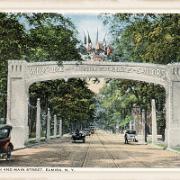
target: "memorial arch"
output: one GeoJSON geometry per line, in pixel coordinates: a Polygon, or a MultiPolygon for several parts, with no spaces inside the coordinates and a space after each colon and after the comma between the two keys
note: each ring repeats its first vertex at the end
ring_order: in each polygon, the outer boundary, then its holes
{"type": "Polygon", "coordinates": [[[41,62],[29,63],[25,61],[19,60],[8,60],[8,86],[7,109],[7,123],[13,125],[12,138],[13,143],[14,141],[15,148],[20,148],[24,146],[28,139],[28,103],[29,89],[30,85],[36,82],[51,80],[70,78],[84,78],[95,77],[100,78],[123,79],[135,80],[162,85],[166,91],[166,141],[169,148],[180,146],[180,64],[173,64],[163,65],[144,63],[111,62],[92,62],[88,61],[80,63],[76,62],[64,62],[62,66],[58,66],[56,62],[41,62]]]}

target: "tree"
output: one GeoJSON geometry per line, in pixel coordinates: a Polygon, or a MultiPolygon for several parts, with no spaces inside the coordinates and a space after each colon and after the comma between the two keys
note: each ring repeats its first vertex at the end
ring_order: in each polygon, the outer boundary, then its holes
{"type": "Polygon", "coordinates": [[[16,59],[21,59],[24,49],[24,44],[26,37],[24,26],[22,25],[12,16],[10,14],[0,13],[0,55],[1,53],[0,60],[0,117],[6,117],[6,112],[7,86],[7,77],[8,71],[7,66],[8,68],[7,60],[16,59]]]}
{"type": "Polygon", "coordinates": [[[107,17],[103,15],[104,23],[110,27],[110,31],[112,34],[113,39],[113,43],[115,51],[119,56],[122,60],[138,62],[148,62],[162,64],[167,64],[173,62],[180,62],[180,49],[179,32],[179,28],[180,24],[179,20],[180,14],[155,14],[157,15],[151,14],[114,14],[116,15],[111,15],[107,17]]]}
{"type": "Polygon", "coordinates": [[[78,79],[70,79],[66,82],[63,80],[50,81],[46,82],[33,84],[30,88],[31,98],[30,102],[35,103],[37,99],[37,98],[41,98],[41,106],[43,110],[47,111],[48,106],[51,110],[52,114],[56,114],[58,118],[62,118],[63,119],[64,127],[66,130],[70,130],[67,128],[71,128],[71,126],[79,128],[82,124],[85,127],[89,125],[94,119],[95,113],[95,104],[96,102],[94,98],[94,93],[90,91],[87,87],[87,83],[85,81],[78,79]]]}
{"type": "MultiPolygon", "coordinates": [[[[58,61],[58,64],[61,65],[63,61],[73,61],[71,60],[81,61],[81,59],[78,48],[78,41],[76,37],[77,32],[72,22],[67,18],[60,14],[48,13],[21,13],[17,14],[1,13],[0,16],[0,49],[1,55],[0,60],[0,71],[1,75],[0,80],[0,105],[0,112],[1,116],[6,117],[6,106],[7,76],[7,60],[16,59],[24,59],[29,62],[38,61],[58,61]]],[[[53,110],[52,105],[58,105],[54,102],[57,100],[60,101],[60,95],[62,95],[62,101],[70,104],[66,106],[71,105],[70,101],[65,101],[67,94],[57,94],[61,92],[59,88],[65,88],[65,90],[68,90],[67,85],[65,86],[63,81],[58,80],[54,82],[50,81],[50,82],[37,83],[32,86],[29,91],[30,95],[30,100],[29,104],[35,107],[37,98],[41,98],[43,108],[46,110],[49,106],[53,110]]],[[[84,105],[90,107],[85,112],[82,113],[76,112],[83,117],[79,119],[86,119],[92,117],[93,111],[93,103],[91,103],[91,95],[86,97],[87,102],[82,100],[81,105],[82,107],[84,105]]],[[[61,114],[62,116],[62,111],[67,112],[67,108],[61,109],[59,113],[56,107],[53,112],[61,114]]],[[[85,91],[87,94],[88,88],[82,83],[83,87],[80,91],[85,91]]],[[[73,87],[77,84],[76,80],[71,80],[71,86],[73,87]]],[[[77,106],[74,104],[74,108],[77,106]]],[[[77,90],[79,88],[76,86],[77,90]]],[[[76,101],[79,99],[77,97],[76,101]]],[[[79,109],[80,104],[78,104],[79,109]]]]}
{"type": "Polygon", "coordinates": [[[24,18],[25,23],[26,21],[26,26],[28,26],[27,32],[29,35],[28,43],[28,47],[26,50],[25,58],[29,61],[56,61],[60,64],[64,61],[81,61],[81,58],[79,53],[78,50],[77,44],[79,43],[76,37],[77,32],[72,22],[67,18],[66,18],[60,14],[48,13],[42,13],[44,14],[37,13],[39,14],[21,14],[17,17],[20,18],[24,18]]]}

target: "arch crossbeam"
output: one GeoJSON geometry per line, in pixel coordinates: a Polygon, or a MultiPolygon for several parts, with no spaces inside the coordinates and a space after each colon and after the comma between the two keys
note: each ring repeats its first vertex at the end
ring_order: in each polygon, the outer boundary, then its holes
{"type": "Polygon", "coordinates": [[[134,63],[100,62],[84,62],[80,63],[74,62],[64,62],[63,65],[59,66],[58,67],[57,62],[41,62],[39,63],[27,63],[26,70],[26,77],[25,77],[29,83],[30,84],[34,82],[41,81],[58,79],[66,77],[66,78],[99,77],[108,78],[129,79],[149,82],[165,85],[167,80],[166,67],[167,66],[161,65],[148,64],[140,63],[134,63]]]}

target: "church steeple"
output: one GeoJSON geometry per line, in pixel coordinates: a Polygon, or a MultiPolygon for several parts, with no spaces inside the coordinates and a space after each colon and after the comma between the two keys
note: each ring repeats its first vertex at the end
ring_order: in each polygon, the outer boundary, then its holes
{"type": "Polygon", "coordinates": [[[95,46],[96,50],[99,50],[100,48],[99,40],[98,39],[98,34],[99,36],[98,32],[98,28],[97,27],[96,40],[96,48],[95,46]]]}
{"type": "Polygon", "coordinates": [[[90,39],[89,31],[88,33],[88,44],[92,44],[91,37],[90,39]]]}
{"type": "Polygon", "coordinates": [[[87,38],[85,32],[84,33],[84,43],[86,46],[87,42],[87,38]]]}
{"type": "Polygon", "coordinates": [[[92,48],[92,43],[88,30],[87,33],[88,34],[87,37],[87,51],[90,51],[92,48]]]}
{"type": "Polygon", "coordinates": [[[106,32],[102,40],[103,41],[99,41],[99,32],[98,27],[96,31],[95,41],[96,42],[92,43],[92,40],[88,31],[87,30],[85,34],[84,32],[84,44],[86,48],[87,54],[89,55],[87,59],[94,61],[103,61],[107,59],[110,54],[111,56],[112,50],[112,49],[110,45],[109,46],[106,38],[107,33],[106,32]]]}
{"type": "Polygon", "coordinates": [[[98,42],[98,29],[97,27],[96,39],[96,45],[98,42]]]}

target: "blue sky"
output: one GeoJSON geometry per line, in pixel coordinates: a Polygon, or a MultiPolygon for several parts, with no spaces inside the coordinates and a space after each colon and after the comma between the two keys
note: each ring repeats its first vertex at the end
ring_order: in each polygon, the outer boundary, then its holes
{"type": "MultiPolygon", "coordinates": [[[[84,36],[84,31],[86,34],[88,30],[89,33],[92,41],[94,44],[96,40],[97,29],[98,27],[99,35],[99,41],[102,41],[105,35],[106,33],[107,35],[107,29],[103,24],[101,19],[99,18],[98,17],[99,14],[93,14],[79,13],[77,14],[64,14],[64,16],[71,18],[72,21],[75,25],[79,33],[78,39],[79,37],[83,42],[84,36]]],[[[108,40],[107,36],[106,34],[106,37],[108,40]]]]}

